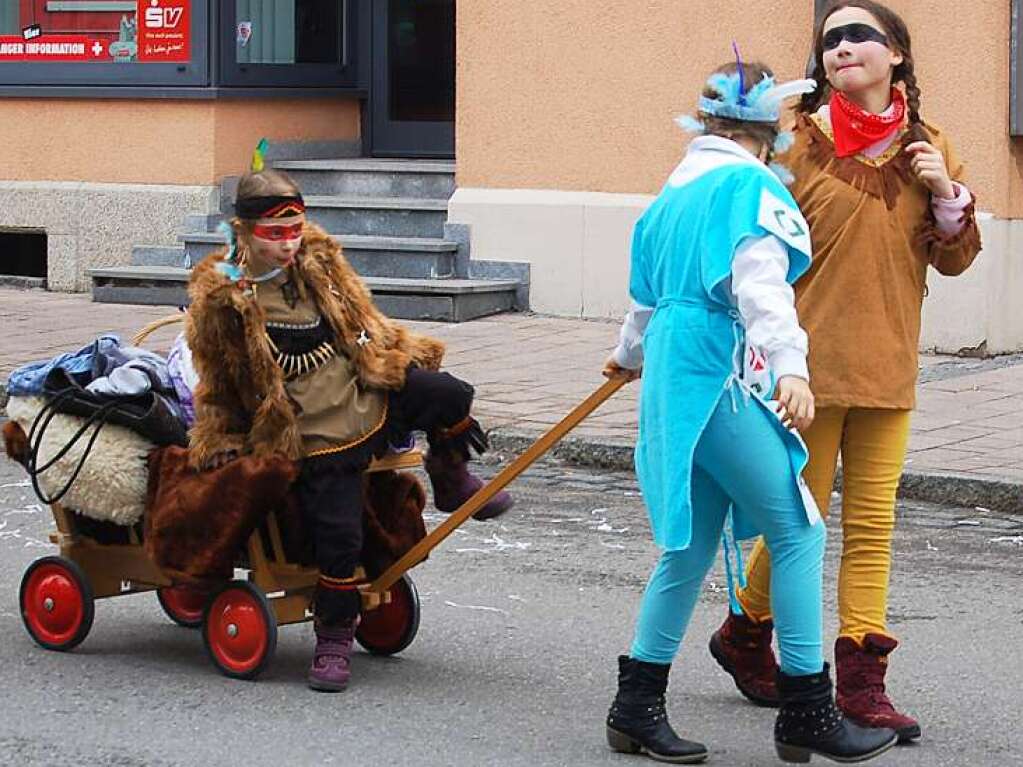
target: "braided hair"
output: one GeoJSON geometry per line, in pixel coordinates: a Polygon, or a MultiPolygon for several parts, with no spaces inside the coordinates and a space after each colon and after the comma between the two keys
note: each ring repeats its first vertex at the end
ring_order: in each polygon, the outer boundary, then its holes
{"type": "Polygon", "coordinates": [[[815,112],[825,100],[826,92],[829,87],[823,64],[823,30],[827,19],[837,11],[849,7],[856,7],[865,10],[877,19],[889,39],[891,47],[903,56],[903,61],[892,71],[892,83],[901,83],[905,88],[910,138],[914,141],[931,141],[920,114],[921,93],[917,82],[911,48],[911,38],[905,21],[894,11],[874,0],[831,0],[824,9],[815,26],[813,41],[813,69],[811,75],[818,85],[817,90],[803,95],[797,107],[797,112],[807,114],[815,112]]]}

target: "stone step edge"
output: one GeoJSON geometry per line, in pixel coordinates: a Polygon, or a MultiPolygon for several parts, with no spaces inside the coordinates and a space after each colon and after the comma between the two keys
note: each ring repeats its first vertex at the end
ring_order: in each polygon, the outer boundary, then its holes
{"type": "Polygon", "coordinates": [[[451,175],[456,174],[456,166],[454,162],[394,160],[365,158],[341,158],[333,159],[283,160],[273,162],[273,167],[278,169],[323,172],[346,172],[414,174],[451,175]]]}
{"type": "Polygon", "coordinates": [[[433,212],[447,211],[449,200],[437,198],[427,198],[347,197],[336,195],[313,195],[304,198],[307,209],[312,208],[367,210],[409,210],[433,212]]]}

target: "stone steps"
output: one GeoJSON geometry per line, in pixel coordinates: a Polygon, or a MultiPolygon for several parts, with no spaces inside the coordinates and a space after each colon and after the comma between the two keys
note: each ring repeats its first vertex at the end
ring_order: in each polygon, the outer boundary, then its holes
{"type": "MultiPolygon", "coordinates": [[[[280,159],[272,164],[292,176],[303,190],[309,219],[320,225],[341,243],[346,258],[369,285],[380,308],[394,318],[458,321],[526,306],[528,302],[528,273],[520,265],[491,262],[472,263],[468,251],[468,233],[457,227],[446,227],[448,200],[455,190],[455,166],[454,162],[393,159],[341,158],[317,160],[280,159]]],[[[187,269],[224,243],[216,227],[232,214],[237,177],[225,179],[221,186],[221,212],[186,216],[178,247],[138,246],[132,252],[132,266],[90,270],[95,301],[179,305],[187,304],[187,269]]]]}

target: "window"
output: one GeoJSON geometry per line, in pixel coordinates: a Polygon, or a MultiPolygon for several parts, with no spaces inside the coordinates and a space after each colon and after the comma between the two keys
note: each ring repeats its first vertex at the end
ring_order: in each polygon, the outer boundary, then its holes
{"type": "Polygon", "coordinates": [[[352,86],[356,84],[355,48],[357,3],[346,0],[223,0],[220,39],[220,72],[222,85],[326,87],[352,86]]]}
{"type": "Polygon", "coordinates": [[[209,1],[203,0],[0,0],[0,85],[205,85],[209,82],[207,62],[209,1]]]}
{"type": "Polygon", "coordinates": [[[38,278],[47,278],[47,238],[45,232],[33,230],[0,230],[0,274],[8,276],[16,276],[38,278]]]}

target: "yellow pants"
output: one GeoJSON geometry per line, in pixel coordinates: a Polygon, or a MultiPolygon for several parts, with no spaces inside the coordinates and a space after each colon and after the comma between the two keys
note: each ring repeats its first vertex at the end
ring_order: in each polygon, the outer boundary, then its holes
{"type": "MultiPolygon", "coordinates": [[[[890,570],[892,529],[894,525],[896,493],[904,462],[909,433],[910,411],[830,407],[818,409],[813,425],[802,435],[809,450],[809,461],[804,476],[822,513],[828,513],[838,455],[842,455],[843,473],[842,513],[843,544],[838,589],[840,634],[861,643],[868,632],[889,636],[886,626],[887,598],[890,570]]],[[[758,539],[747,567],[747,587],[738,591],[739,604],[750,618],[759,621],[770,618],[770,557],[762,539],[758,539]]]]}

